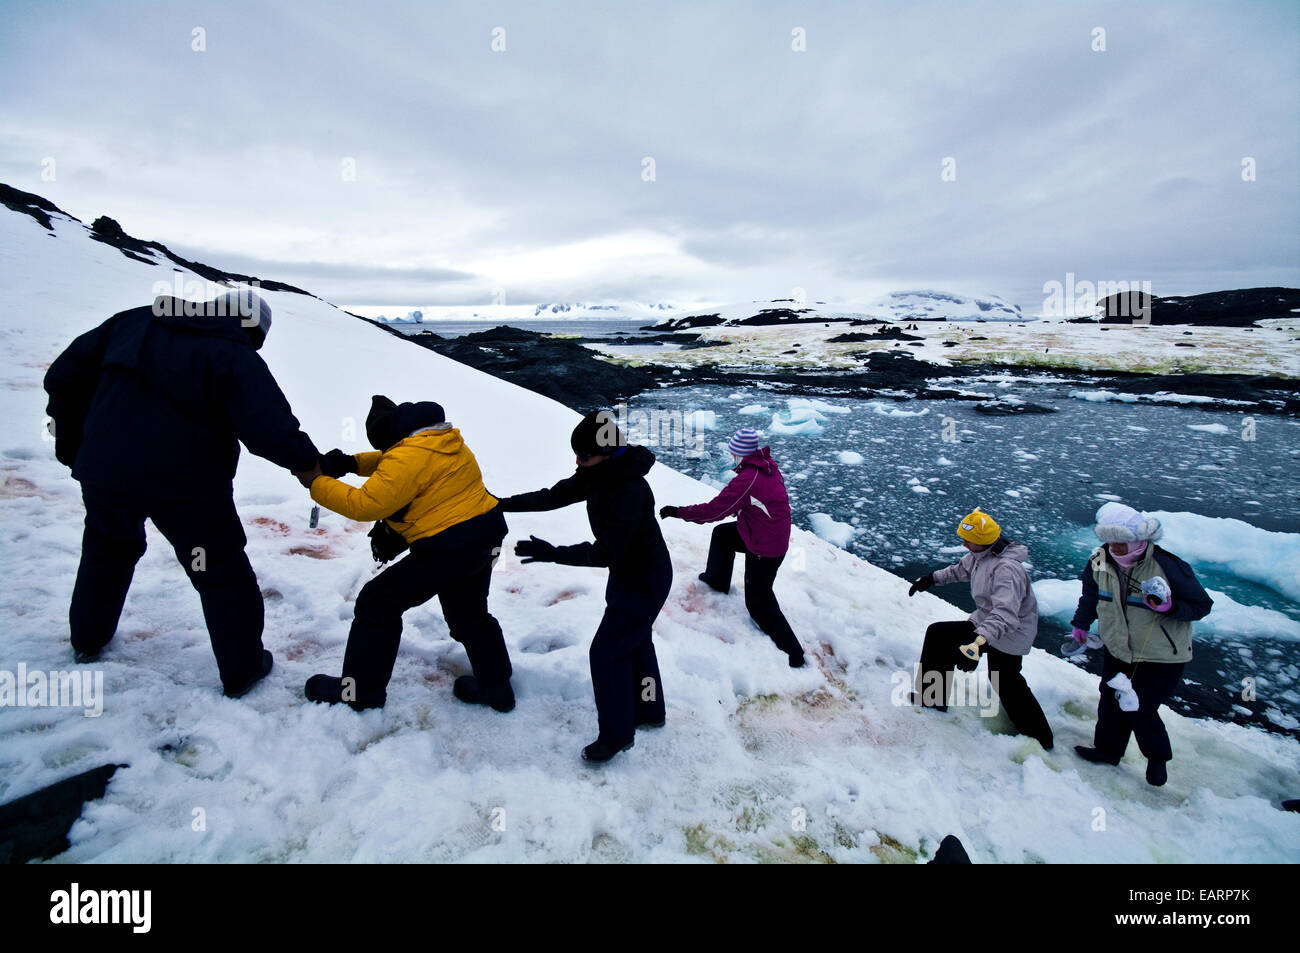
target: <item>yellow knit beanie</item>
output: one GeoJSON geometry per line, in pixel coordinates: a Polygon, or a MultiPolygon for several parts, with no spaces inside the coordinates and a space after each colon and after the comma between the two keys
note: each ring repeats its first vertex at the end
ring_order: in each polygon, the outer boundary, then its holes
{"type": "Polygon", "coordinates": [[[965,517],[960,523],[956,531],[959,537],[973,544],[980,545],[990,545],[995,542],[1001,534],[1000,526],[993,518],[976,507],[974,511],[965,517]]]}

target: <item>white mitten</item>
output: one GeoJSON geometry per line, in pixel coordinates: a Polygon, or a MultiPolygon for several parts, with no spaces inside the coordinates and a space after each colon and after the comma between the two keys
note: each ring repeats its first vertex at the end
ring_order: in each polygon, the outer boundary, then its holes
{"type": "Polygon", "coordinates": [[[1164,578],[1156,576],[1142,582],[1141,589],[1144,594],[1152,597],[1158,604],[1167,602],[1171,595],[1170,587],[1164,578]]]}
{"type": "Polygon", "coordinates": [[[1123,673],[1119,673],[1106,683],[1116,691],[1118,698],[1118,704],[1122,711],[1130,712],[1137,711],[1140,704],[1138,696],[1128,676],[1123,673]]]}

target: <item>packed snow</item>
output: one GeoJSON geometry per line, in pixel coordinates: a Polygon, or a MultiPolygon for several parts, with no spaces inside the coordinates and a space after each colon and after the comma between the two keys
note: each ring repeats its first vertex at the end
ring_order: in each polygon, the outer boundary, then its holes
{"type": "MultiPolygon", "coordinates": [[[[907,582],[799,529],[775,589],[813,664],[796,671],[747,618],[740,584],[726,597],[697,581],[710,529],[668,520],[663,526],[675,563],[675,586],[655,629],[669,722],[603,769],[582,765],[577,750],[596,735],[586,650],[603,607],[601,570],[521,564],[508,547],[496,569],[491,601],[511,649],[519,707],[508,715],[457,703],[449,686],[468,666],[435,601],[411,611],[385,709],[363,713],[305,703],[301,685],[313,672],[338,672],[357,590],[375,573],[362,526],[327,512],[309,529],[310,499],[290,474],[245,453],[234,488],[267,609],[265,641],[277,660],[272,675],[241,701],[222,698],[197,599],[168,547],[152,528],[118,632],[99,664],[106,690],[102,716],[56,707],[0,708],[0,800],[7,801],[100,763],[125,763],[102,800],[88,804],[60,861],[173,862],[255,861],[914,861],[930,857],[945,834],[958,834],[976,862],[1300,861],[1295,819],[1276,804],[1295,794],[1300,748],[1293,739],[1229,724],[1165,714],[1176,753],[1166,788],[1147,788],[1135,747],[1118,769],[1082,764],[1069,749],[1091,738],[1097,679],[1039,650],[1027,657],[1025,671],[1057,734],[1053,752],[1008,733],[1006,718],[957,707],[945,716],[901,704],[927,623],[963,615],[929,592],[907,598],[907,582]],[[1106,809],[1106,830],[1095,830],[1096,808],[1106,809]]],[[[0,418],[0,567],[1,671],[71,669],[65,614],[79,554],[82,509],[77,487],[43,438],[43,370],[71,339],[116,311],[146,303],[171,271],[128,259],[57,215],[54,239],[28,216],[0,212],[0,277],[8,303],[0,378],[5,412],[0,418]]],[[[276,318],[263,354],[317,446],[364,449],[357,435],[372,394],[441,401],[479,459],[490,489],[503,495],[548,484],[572,471],[567,435],[578,415],[558,404],[416,347],[307,296],[267,293],[276,318]]],[[[579,505],[556,513],[511,515],[511,540],[533,534],[564,544],[589,538],[579,505]]],[[[657,465],[649,478],[660,504],[708,500],[714,488],[657,465]]]]}

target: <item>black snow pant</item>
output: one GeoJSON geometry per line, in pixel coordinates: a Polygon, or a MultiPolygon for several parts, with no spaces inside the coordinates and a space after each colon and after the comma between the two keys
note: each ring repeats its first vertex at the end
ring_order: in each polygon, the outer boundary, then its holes
{"type": "Polygon", "coordinates": [[[606,608],[590,647],[590,666],[599,726],[598,741],[618,749],[633,739],[636,725],[644,722],[661,723],[665,718],[665,704],[658,663],[652,640],[652,626],[667,598],[672,583],[672,568],[665,549],[662,559],[642,586],[633,587],[611,576],[606,588],[606,608]]]}
{"type": "Polygon", "coordinates": [[[1136,735],[1140,751],[1148,760],[1166,762],[1172,758],[1171,744],[1158,710],[1182,682],[1183,663],[1165,663],[1151,662],[1127,663],[1118,659],[1104,649],[1097,722],[1094,734],[1094,748],[1109,759],[1117,761],[1124,755],[1132,735],[1136,735]],[[1119,707],[1116,691],[1105,683],[1121,672],[1128,676],[1139,698],[1139,709],[1133,712],[1125,712],[1119,707]]]}
{"type": "Polygon", "coordinates": [[[773,591],[774,580],[785,556],[763,557],[748,551],[740,534],[735,521],[717,525],[713,531],[704,577],[708,585],[720,592],[729,593],[735,557],[737,553],[745,553],[745,567],[744,578],[746,607],[755,623],[786,654],[796,658],[804,656],[803,648],[784,615],[773,591]]]}
{"type": "MultiPolygon", "coordinates": [[[[970,660],[960,652],[960,647],[974,641],[976,637],[975,626],[968,620],[953,622],[941,622],[930,625],[927,629],[921,655],[921,705],[946,711],[955,667],[967,671],[976,671],[979,660],[970,660]]],[[[981,656],[988,659],[989,678],[1009,718],[1019,733],[1036,739],[1046,748],[1053,744],[1053,734],[1044,714],[1021,672],[1023,657],[1000,651],[987,642],[980,647],[981,656]]]]}
{"type": "Polygon", "coordinates": [[[164,501],[83,483],[82,489],[86,512],[81,558],[69,611],[71,642],[76,651],[95,653],[114,637],[136,564],[146,549],[144,522],[147,517],[172,546],[199,598],[224,689],[236,691],[261,671],[264,606],[257,580],[245,553],[246,537],[231,496],[181,501],[164,501]]]}
{"type": "Polygon", "coordinates": [[[396,661],[402,630],[402,614],[438,595],[450,636],[464,646],[474,675],[482,685],[495,685],[509,680],[512,670],[501,627],[487,608],[492,569],[508,528],[499,508],[494,509],[411,545],[409,553],[370,581],[359,592],[343,662],[342,677],[353,679],[357,703],[382,707],[386,700],[386,688],[396,661]]]}

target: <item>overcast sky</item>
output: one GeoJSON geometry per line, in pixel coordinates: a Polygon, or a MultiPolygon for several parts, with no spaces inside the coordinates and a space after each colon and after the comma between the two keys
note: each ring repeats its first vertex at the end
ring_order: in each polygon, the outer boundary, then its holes
{"type": "Polygon", "coordinates": [[[343,306],[487,305],[499,289],[509,304],[620,299],[696,303],[786,297],[798,286],[813,299],[850,301],[891,289],[922,287],[1002,295],[1037,313],[1044,282],[1066,279],[1150,281],[1156,295],[1278,284],[1300,287],[1300,2],[1179,3],[570,3],[23,3],[0,0],[0,181],[44,195],[84,221],[109,213],[130,233],[219,266],[302,285],[343,306]],[[1244,158],[1253,158],[1255,181],[1243,181],[1244,158]],[[941,177],[950,156],[956,180],[941,177]]]}

